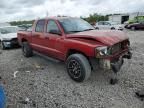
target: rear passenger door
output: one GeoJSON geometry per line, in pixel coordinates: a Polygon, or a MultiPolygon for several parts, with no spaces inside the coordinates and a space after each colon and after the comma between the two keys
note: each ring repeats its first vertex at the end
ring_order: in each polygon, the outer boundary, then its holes
{"type": "Polygon", "coordinates": [[[45,30],[45,22],[47,21],[43,20],[38,20],[35,24],[35,28],[33,28],[32,37],[32,45],[33,49],[35,49],[37,51],[44,53],[46,52],[45,43],[46,45],[45,38],[45,32],[44,34],[45,30]]]}

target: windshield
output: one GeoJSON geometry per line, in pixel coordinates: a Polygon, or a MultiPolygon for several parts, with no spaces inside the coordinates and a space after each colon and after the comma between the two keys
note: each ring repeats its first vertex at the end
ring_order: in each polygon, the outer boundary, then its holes
{"type": "Polygon", "coordinates": [[[87,22],[81,19],[77,18],[73,18],[69,19],[60,19],[59,21],[62,26],[63,27],[65,32],[67,33],[82,32],[83,31],[94,30],[94,27],[87,22]]]}
{"type": "Polygon", "coordinates": [[[5,28],[0,28],[1,35],[2,34],[15,33],[18,31],[18,28],[16,27],[3,27],[5,28]]]}

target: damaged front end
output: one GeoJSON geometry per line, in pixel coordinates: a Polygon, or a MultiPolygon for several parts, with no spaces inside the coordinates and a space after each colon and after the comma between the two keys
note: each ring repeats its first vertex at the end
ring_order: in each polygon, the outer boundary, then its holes
{"type": "MultiPolygon", "coordinates": [[[[124,59],[131,59],[132,55],[129,42],[128,40],[121,42],[114,45],[110,47],[105,46],[96,48],[96,52],[95,50],[96,54],[95,53],[96,57],[96,58],[98,62],[97,61],[98,67],[99,67],[105,70],[110,70],[110,69],[114,71],[116,73],[120,70],[122,65],[123,65],[124,61],[124,59]]],[[[90,62],[93,64],[94,62],[95,61],[90,62]]]]}
{"type": "Polygon", "coordinates": [[[120,56],[115,58],[114,56],[114,58],[106,59],[99,59],[99,67],[105,70],[110,70],[110,69],[114,71],[116,73],[120,70],[122,65],[123,65],[124,61],[124,59],[131,59],[132,55],[132,53],[130,52],[128,52],[122,55],[120,55],[120,56]]]}

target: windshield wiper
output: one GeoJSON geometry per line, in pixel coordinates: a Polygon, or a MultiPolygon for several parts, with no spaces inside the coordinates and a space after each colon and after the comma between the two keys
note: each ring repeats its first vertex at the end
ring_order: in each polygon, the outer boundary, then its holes
{"type": "Polygon", "coordinates": [[[83,32],[81,31],[68,31],[68,33],[72,33],[79,32],[83,32]]]}
{"type": "Polygon", "coordinates": [[[88,31],[93,30],[95,29],[86,29],[82,31],[88,31]]]}
{"type": "Polygon", "coordinates": [[[93,29],[84,29],[86,30],[78,31],[68,31],[68,33],[73,33],[86,31],[95,30],[93,29]]]}

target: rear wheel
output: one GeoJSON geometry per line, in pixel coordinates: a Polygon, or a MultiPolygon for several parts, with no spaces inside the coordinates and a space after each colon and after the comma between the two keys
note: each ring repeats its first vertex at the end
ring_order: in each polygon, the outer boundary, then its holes
{"type": "Polygon", "coordinates": [[[82,82],[86,80],[90,77],[91,73],[91,67],[89,63],[89,62],[86,57],[81,54],[73,54],[69,56],[66,62],[66,65],[67,71],[69,75],[74,81],[78,82],[82,82]]]}
{"type": "Polygon", "coordinates": [[[95,29],[99,30],[99,28],[97,26],[95,29]]]}
{"type": "Polygon", "coordinates": [[[31,57],[33,54],[32,48],[30,46],[28,42],[23,42],[22,45],[22,51],[24,56],[27,57],[31,57]]]}
{"type": "Polygon", "coordinates": [[[131,27],[131,30],[135,30],[136,28],[135,27],[131,27]]]}

